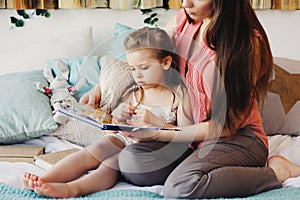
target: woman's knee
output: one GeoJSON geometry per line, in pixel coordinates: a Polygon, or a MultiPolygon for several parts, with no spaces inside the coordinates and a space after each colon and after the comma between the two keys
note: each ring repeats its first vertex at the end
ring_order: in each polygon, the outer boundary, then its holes
{"type": "Polygon", "coordinates": [[[199,196],[201,196],[199,189],[200,185],[205,182],[206,176],[202,174],[190,174],[190,175],[182,173],[179,174],[173,171],[169,176],[166,181],[164,185],[164,197],[169,198],[199,198],[199,196]]]}

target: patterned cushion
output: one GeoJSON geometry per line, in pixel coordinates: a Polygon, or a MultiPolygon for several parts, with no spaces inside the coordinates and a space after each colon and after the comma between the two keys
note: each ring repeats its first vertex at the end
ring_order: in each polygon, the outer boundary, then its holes
{"type": "MultiPolygon", "coordinates": [[[[118,103],[130,93],[130,89],[134,83],[129,67],[125,62],[115,59],[106,55],[101,58],[100,62],[101,70],[100,80],[101,90],[101,95],[100,108],[108,112],[112,111],[118,104],[118,103]]],[[[95,127],[87,124],[78,120],[70,119],[63,125],[59,126],[52,134],[58,137],[62,138],[79,145],[83,146],[87,146],[96,140],[103,136],[102,131],[95,127]]]]}
{"type": "Polygon", "coordinates": [[[300,61],[283,58],[274,58],[275,63],[274,70],[274,79],[270,83],[266,100],[265,100],[263,113],[262,113],[264,129],[268,135],[283,134],[296,135],[300,135],[300,116],[299,118],[300,109],[300,61]]]}

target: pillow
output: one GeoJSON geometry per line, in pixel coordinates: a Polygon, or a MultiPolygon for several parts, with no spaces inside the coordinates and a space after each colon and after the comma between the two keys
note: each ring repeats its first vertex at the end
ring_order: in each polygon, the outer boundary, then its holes
{"type": "Polygon", "coordinates": [[[100,81],[99,81],[101,88],[101,99],[99,107],[105,111],[110,112],[117,107],[118,103],[130,93],[130,90],[127,89],[131,88],[135,83],[131,71],[128,64],[122,61],[113,58],[109,56],[105,55],[106,56],[101,57],[100,64],[102,68],[101,69],[100,81]]]}
{"type": "Polygon", "coordinates": [[[28,70],[38,69],[42,69],[48,60],[51,59],[63,57],[78,57],[87,55],[91,49],[92,45],[92,27],[85,27],[81,28],[78,28],[74,30],[64,30],[63,34],[59,29],[51,32],[56,34],[49,35],[51,31],[47,30],[48,31],[25,29],[21,31],[10,31],[10,37],[5,39],[5,44],[1,44],[7,48],[0,49],[0,57],[1,63],[0,74],[4,74],[10,72],[16,72],[28,70]]]}
{"type": "Polygon", "coordinates": [[[49,134],[58,137],[78,145],[85,147],[91,144],[102,137],[103,137],[102,130],[92,125],[90,125],[84,122],[77,120],[73,118],[68,118],[67,122],[61,125],[51,133],[49,134]]]}
{"type": "Polygon", "coordinates": [[[125,61],[125,50],[123,45],[123,41],[124,41],[128,34],[134,31],[134,29],[125,25],[118,23],[116,23],[114,29],[114,37],[111,46],[110,46],[107,54],[112,57],[115,58],[125,61]]]}
{"type": "MultiPolygon", "coordinates": [[[[81,78],[85,78],[86,79],[86,83],[76,94],[72,95],[78,100],[82,97],[82,95],[89,91],[91,89],[98,83],[100,74],[100,57],[98,56],[91,56],[93,57],[89,57],[67,58],[61,58],[58,60],[61,60],[68,65],[70,71],[69,74],[69,78],[68,82],[72,85],[76,85],[81,78]]],[[[50,66],[54,75],[61,75],[61,72],[56,68],[55,64],[58,59],[52,59],[53,60],[48,60],[47,64],[50,66]]]]}
{"type": "Polygon", "coordinates": [[[300,135],[300,116],[299,118],[300,109],[300,61],[276,57],[278,58],[274,58],[275,65],[274,68],[274,79],[270,83],[268,91],[267,96],[264,103],[264,107],[262,115],[263,121],[263,125],[267,135],[283,134],[294,135],[300,135]]]}
{"type": "Polygon", "coordinates": [[[0,76],[0,92],[2,97],[0,100],[0,144],[10,144],[20,142],[43,135],[52,131],[57,127],[57,123],[53,120],[51,108],[48,96],[38,91],[35,83],[39,81],[45,84],[47,83],[40,69],[35,71],[13,73],[0,76]]]}
{"type": "MultiPolygon", "coordinates": [[[[128,95],[132,93],[130,88],[135,84],[133,79],[131,73],[129,66],[124,62],[113,58],[107,55],[101,57],[100,64],[101,68],[100,81],[99,81],[101,88],[101,95],[100,108],[107,112],[111,112],[118,104],[124,98],[128,97],[128,95]]],[[[60,126],[52,134],[56,136],[82,146],[87,146],[99,138],[103,136],[101,130],[93,126],[87,124],[78,120],[69,119],[66,123],[60,126]]]]}

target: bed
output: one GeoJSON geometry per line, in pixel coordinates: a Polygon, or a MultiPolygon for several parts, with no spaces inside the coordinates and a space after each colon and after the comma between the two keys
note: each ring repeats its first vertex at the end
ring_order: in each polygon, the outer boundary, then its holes
{"type": "MultiPolygon", "coordinates": [[[[38,80],[46,84],[48,83],[43,75],[43,67],[47,65],[55,70],[55,61],[59,59],[68,64],[70,71],[70,80],[73,85],[82,77],[87,78],[87,83],[77,95],[77,99],[96,84],[100,79],[105,95],[109,91],[115,95],[102,98],[102,105],[105,109],[106,101],[112,102],[121,95],[120,88],[125,88],[129,84],[128,79],[120,69],[124,68],[123,58],[123,50],[120,43],[128,33],[134,29],[130,27],[116,22],[113,32],[113,36],[98,45],[93,45],[93,36],[91,27],[86,27],[74,30],[49,38],[40,38],[38,42],[17,50],[13,50],[0,54],[0,60],[5,63],[5,68],[1,67],[0,76],[1,93],[0,108],[0,143],[14,145],[44,145],[47,153],[73,148],[82,148],[101,137],[98,129],[72,120],[63,125],[59,125],[53,121],[49,98],[36,90],[35,84],[38,80]],[[41,44],[47,47],[47,51],[40,48],[41,44]],[[35,55],[35,59],[31,59],[30,55],[35,55]],[[14,68],[20,65],[24,68],[14,68]]],[[[300,108],[298,92],[300,83],[298,74],[300,70],[300,61],[276,57],[275,76],[265,101],[265,108],[263,114],[263,123],[268,136],[270,148],[270,155],[282,155],[300,165],[300,158],[299,154],[300,148],[300,108]],[[285,91],[290,95],[285,97],[281,94],[285,91]],[[288,99],[293,99],[291,103],[288,99]]],[[[0,199],[45,199],[31,191],[22,189],[21,177],[25,171],[41,175],[44,171],[33,164],[21,162],[0,162],[0,199]]],[[[118,182],[112,189],[78,198],[70,199],[163,199],[163,186],[157,185],[150,187],[139,187],[123,182],[118,182]]],[[[295,199],[300,198],[300,177],[287,179],[283,184],[283,188],[270,191],[242,199],[295,199]]]]}

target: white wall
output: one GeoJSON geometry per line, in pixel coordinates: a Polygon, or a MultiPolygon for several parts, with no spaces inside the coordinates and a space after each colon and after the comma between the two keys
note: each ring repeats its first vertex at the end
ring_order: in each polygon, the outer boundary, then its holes
{"type": "MultiPolygon", "coordinates": [[[[138,9],[132,10],[89,9],[64,10],[61,9],[57,10],[51,10],[51,16],[49,19],[34,16],[25,22],[25,27],[12,29],[11,28],[9,16],[18,16],[14,10],[0,10],[0,55],[8,52],[9,51],[15,51],[21,46],[25,46],[52,36],[62,34],[69,30],[83,28],[89,26],[93,27],[93,40],[94,46],[104,41],[113,37],[113,32],[114,26],[117,22],[136,28],[143,26],[143,21],[146,16],[141,15],[141,13],[138,9]]],[[[258,17],[265,28],[270,40],[271,46],[274,56],[284,57],[294,59],[300,60],[300,51],[298,47],[300,46],[300,10],[296,11],[257,10],[258,17]]],[[[177,10],[170,10],[158,9],[159,16],[160,20],[158,26],[164,26],[175,14],[177,10]]],[[[0,61],[0,74],[12,71],[18,71],[19,67],[12,67],[15,69],[10,69],[6,68],[4,63],[0,61]]]]}
{"type": "Polygon", "coordinates": [[[257,10],[257,14],[268,35],[271,46],[272,51],[274,56],[280,57],[284,57],[292,59],[300,60],[300,49],[299,51],[300,43],[300,10],[290,11],[268,10],[257,10]]]}

